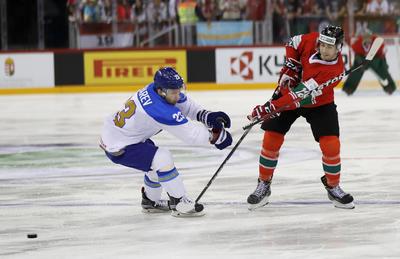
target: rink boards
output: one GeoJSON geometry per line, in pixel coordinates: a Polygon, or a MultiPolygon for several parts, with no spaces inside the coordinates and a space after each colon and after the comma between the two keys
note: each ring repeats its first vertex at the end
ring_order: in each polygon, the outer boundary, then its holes
{"type": "MultiPolygon", "coordinates": [[[[0,94],[71,92],[97,92],[132,91],[140,88],[152,81],[153,74],[159,67],[172,66],[183,76],[189,90],[223,90],[270,89],[275,88],[279,73],[285,58],[285,48],[280,46],[253,47],[226,47],[222,48],[198,47],[183,49],[155,49],[145,50],[141,49],[101,50],[60,50],[52,52],[12,52],[0,54],[0,94]]],[[[395,81],[400,82],[400,56],[398,47],[394,45],[388,45],[386,54],[390,72],[395,81]]],[[[378,79],[371,71],[367,71],[364,76],[360,88],[375,88],[379,87],[378,79]]],[[[346,45],[342,52],[346,68],[348,70],[354,57],[346,45]]]]}

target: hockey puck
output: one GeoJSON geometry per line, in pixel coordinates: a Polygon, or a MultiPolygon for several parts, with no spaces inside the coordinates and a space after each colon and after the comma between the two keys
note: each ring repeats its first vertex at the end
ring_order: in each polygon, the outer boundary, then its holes
{"type": "Polygon", "coordinates": [[[29,233],[28,235],[27,233],[27,238],[37,238],[37,234],[35,233],[29,233]]]}

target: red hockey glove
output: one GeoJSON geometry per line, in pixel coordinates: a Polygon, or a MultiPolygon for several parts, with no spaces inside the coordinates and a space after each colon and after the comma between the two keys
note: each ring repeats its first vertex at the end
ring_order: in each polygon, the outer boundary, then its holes
{"type": "MultiPolygon", "coordinates": [[[[258,119],[262,119],[269,114],[276,110],[274,105],[269,101],[264,105],[257,105],[253,110],[250,118],[248,117],[250,119],[252,120],[256,118],[258,119]]],[[[281,113],[277,113],[275,114],[270,116],[271,119],[279,116],[280,114],[281,113]]]]}
{"type": "Polygon", "coordinates": [[[289,87],[289,88],[297,86],[301,79],[301,73],[302,69],[301,64],[300,62],[292,58],[288,58],[280,72],[280,76],[278,82],[278,83],[282,90],[282,88],[289,87]]]}

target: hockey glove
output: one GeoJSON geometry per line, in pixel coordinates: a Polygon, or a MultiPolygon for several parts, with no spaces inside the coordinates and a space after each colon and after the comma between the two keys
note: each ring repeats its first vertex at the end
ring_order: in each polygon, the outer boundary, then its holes
{"type": "Polygon", "coordinates": [[[278,81],[278,85],[282,88],[289,87],[289,88],[294,87],[299,83],[301,79],[301,75],[302,67],[300,62],[292,58],[288,58],[280,72],[280,76],[278,81]]]}
{"type": "Polygon", "coordinates": [[[202,110],[197,113],[197,120],[201,122],[210,128],[217,129],[226,128],[230,128],[231,124],[231,121],[229,116],[225,113],[221,111],[215,112],[208,111],[204,110],[202,110]]]}
{"type": "Polygon", "coordinates": [[[308,80],[297,85],[293,90],[297,97],[304,99],[310,96],[311,96],[312,99],[314,99],[318,96],[322,95],[322,90],[317,87],[319,86],[318,83],[312,78],[308,80]]]}
{"type": "MultiPolygon", "coordinates": [[[[264,118],[269,114],[271,114],[274,110],[275,112],[275,106],[270,102],[272,101],[268,101],[265,105],[258,105],[253,109],[250,120],[256,119],[255,118],[260,120],[264,118]]],[[[281,113],[277,113],[275,114],[270,116],[271,119],[279,116],[280,114],[281,113]]]]}
{"type": "Polygon", "coordinates": [[[232,137],[230,133],[223,128],[217,129],[213,128],[210,132],[210,143],[215,145],[216,147],[217,148],[221,150],[231,145],[232,143],[232,137]]]}

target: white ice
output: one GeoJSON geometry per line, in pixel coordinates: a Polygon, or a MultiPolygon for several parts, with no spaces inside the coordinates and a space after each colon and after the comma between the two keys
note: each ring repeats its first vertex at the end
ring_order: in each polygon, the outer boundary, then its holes
{"type": "MultiPolygon", "coordinates": [[[[202,198],[206,208],[206,216],[199,218],[174,218],[167,214],[147,215],[142,213],[140,205],[143,173],[111,164],[96,145],[104,116],[119,109],[130,93],[37,95],[0,96],[0,258],[263,258],[400,258],[400,93],[388,96],[381,90],[360,90],[351,98],[338,91],[336,97],[340,119],[342,152],[342,188],[354,196],[356,207],[353,211],[333,208],[319,179],[323,175],[319,147],[313,138],[308,125],[302,117],[294,124],[284,143],[272,187],[271,204],[254,212],[247,211],[246,199],[256,186],[262,131],[257,127],[253,128],[202,198]],[[27,239],[27,233],[37,233],[37,239],[27,239]]],[[[170,148],[191,197],[196,198],[231,149],[219,151],[211,147],[189,147],[165,133],[153,138],[158,145],[170,148]]],[[[265,102],[272,92],[266,91],[231,91],[189,92],[190,96],[209,109],[226,111],[233,119],[232,131],[235,143],[243,133],[241,127],[247,124],[245,117],[254,105],[265,102]]]]}

